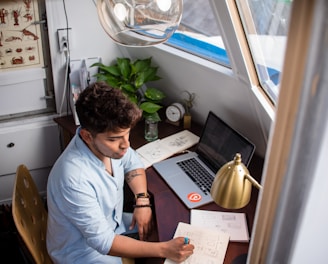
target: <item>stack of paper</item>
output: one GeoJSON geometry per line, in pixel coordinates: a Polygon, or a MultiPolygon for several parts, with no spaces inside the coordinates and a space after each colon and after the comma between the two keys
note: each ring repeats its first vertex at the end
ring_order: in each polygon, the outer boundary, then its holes
{"type": "Polygon", "coordinates": [[[187,130],[182,131],[162,139],[159,139],[155,141],[148,143],[141,147],[136,150],[140,158],[143,162],[146,168],[150,167],[153,164],[185,150],[195,145],[199,141],[199,137],[187,130]]]}

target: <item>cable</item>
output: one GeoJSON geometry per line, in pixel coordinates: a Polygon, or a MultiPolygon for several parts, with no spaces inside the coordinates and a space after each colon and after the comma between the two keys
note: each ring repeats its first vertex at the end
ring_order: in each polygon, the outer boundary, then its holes
{"type": "MultiPolygon", "coordinates": [[[[68,18],[66,9],[65,0],[63,0],[63,5],[66,22],[67,41],[67,48],[64,52],[66,58],[65,75],[65,79],[64,86],[61,103],[59,111],[59,115],[62,116],[63,107],[65,99],[66,92],[68,92],[68,81],[69,77],[70,69],[70,52],[69,33],[68,18]]],[[[67,97],[69,100],[69,93],[68,93],[67,97]]]]}
{"type": "Polygon", "coordinates": [[[66,58],[65,76],[64,88],[62,96],[62,99],[60,107],[59,115],[61,116],[62,114],[62,110],[64,103],[66,95],[67,88],[68,84],[67,86],[67,80],[70,78],[68,77],[69,71],[70,57],[69,50],[65,50],[67,51],[64,51],[66,58]]]}

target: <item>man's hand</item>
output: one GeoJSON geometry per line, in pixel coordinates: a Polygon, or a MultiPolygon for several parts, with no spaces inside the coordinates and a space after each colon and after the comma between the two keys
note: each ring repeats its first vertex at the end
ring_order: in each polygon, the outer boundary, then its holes
{"type": "Polygon", "coordinates": [[[187,244],[184,237],[178,237],[166,242],[168,245],[166,249],[165,256],[165,257],[170,259],[178,263],[185,261],[189,256],[193,254],[194,246],[193,244],[189,243],[189,239],[187,244]]]}
{"type": "MultiPolygon", "coordinates": [[[[146,241],[152,232],[152,225],[153,227],[152,218],[152,211],[150,207],[136,207],[134,210],[133,215],[132,222],[129,228],[130,230],[133,229],[136,224],[138,225],[138,231],[140,240],[146,241]]],[[[148,205],[149,203],[149,198],[148,200],[148,205]]]]}

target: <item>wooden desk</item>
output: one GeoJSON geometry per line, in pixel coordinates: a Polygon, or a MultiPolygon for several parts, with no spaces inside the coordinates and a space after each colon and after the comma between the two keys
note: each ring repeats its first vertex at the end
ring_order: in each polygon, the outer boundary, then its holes
{"type": "MultiPolygon", "coordinates": [[[[172,238],[179,221],[189,223],[190,216],[190,212],[162,179],[154,169],[151,167],[146,170],[149,191],[152,195],[154,200],[154,212],[156,223],[156,229],[159,241],[165,241],[172,238]]],[[[250,235],[252,230],[255,213],[258,194],[258,190],[253,187],[250,203],[244,208],[236,210],[227,210],[218,206],[214,202],[197,209],[236,212],[242,212],[246,214],[250,235]]],[[[229,264],[237,257],[248,252],[249,243],[229,242],[228,248],[226,254],[224,263],[229,264]]],[[[144,127],[143,122],[139,122],[137,126],[131,131],[130,139],[131,145],[135,149],[148,142],[144,138],[144,127]]],[[[72,117],[64,117],[55,118],[55,120],[65,132],[68,140],[75,134],[76,126],[72,117]]],[[[256,180],[260,182],[263,164],[263,159],[255,155],[252,160],[249,166],[249,171],[256,180]]],[[[162,138],[182,130],[182,127],[177,127],[162,121],[159,125],[159,138],[162,138]]],[[[200,135],[202,127],[192,123],[191,131],[195,134],[200,135]]],[[[161,259],[148,259],[140,263],[164,263],[161,259]]],[[[130,194],[132,198],[134,195],[130,194]]]]}
{"type": "MultiPolygon", "coordinates": [[[[72,115],[54,118],[54,121],[58,124],[64,135],[65,145],[68,143],[75,134],[78,126],[75,123],[72,115]]],[[[148,142],[144,138],[144,124],[141,120],[136,126],[136,127],[132,129],[130,136],[130,141],[132,148],[136,149],[148,142]]],[[[182,127],[178,127],[174,125],[161,121],[158,126],[158,134],[159,138],[163,138],[167,136],[182,130],[182,127]]],[[[196,124],[192,124],[191,131],[198,135],[201,133],[202,126],[196,124]]]]}
{"type": "MultiPolygon", "coordinates": [[[[159,241],[165,241],[172,238],[176,229],[178,222],[190,223],[190,212],[156,172],[153,168],[148,168],[147,173],[148,187],[154,198],[156,222],[159,241]]],[[[217,211],[242,212],[246,214],[247,221],[250,234],[252,230],[258,194],[258,190],[253,187],[250,203],[244,208],[236,210],[228,210],[220,207],[214,203],[203,206],[197,209],[217,211]]],[[[248,253],[249,243],[229,242],[228,248],[226,254],[224,263],[230,264],[234,259],[240,255],[248,253]]],[[[255,155],[248,169],[252,172],[252,176],[259,181],[258,175],[261,175],[263,160],[255,155]]]]}

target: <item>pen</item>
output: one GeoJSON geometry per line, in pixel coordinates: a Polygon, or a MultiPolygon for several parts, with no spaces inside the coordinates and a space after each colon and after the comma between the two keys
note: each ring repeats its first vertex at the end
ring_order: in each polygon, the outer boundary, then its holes
{"type": "Polygon", "coordinates": [[[184,244],[189,244],[189,238],[188,237],[184,237],[184,244]]]}

